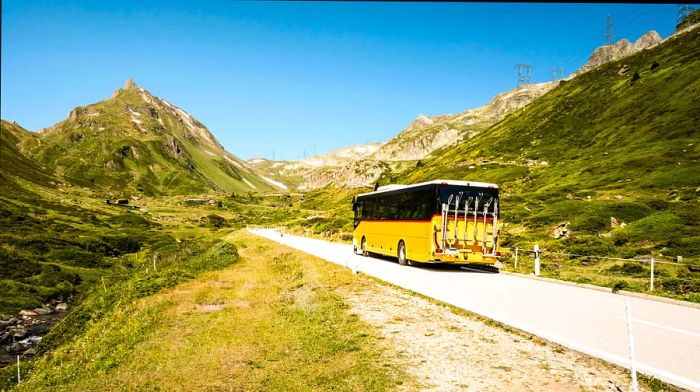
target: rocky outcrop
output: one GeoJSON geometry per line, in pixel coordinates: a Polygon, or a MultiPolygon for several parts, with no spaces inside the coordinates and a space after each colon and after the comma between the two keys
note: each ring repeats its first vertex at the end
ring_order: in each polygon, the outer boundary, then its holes
{"type": "Polygon", "coordinates": [[[571,232],[568,227],[570,223],[571,222],[564,222],[557,224],[550,232],[550,236],[556,239],[567,238],[571,237],[571,232]]]}
{"type": "Polygon", "coordinates": [[[317,167],[340,166],[360,160],[366,159],[379,149],[384,143],[372,143],[364,145],[355,145],[335,150],[327,154],[313,156],[309,158],[289,162],[285,164],[285,169],[294,169],[306,167],[317,167]]]}
{"type": "Polygon", "coordinates": [[[363,160],[350,163],[346,166],[326,168],[320,168],[306,172],[304,176],[304,181],[296,187],[300,190],[305,190],[316,189],[328,186],[343,188],[372,187],[388,168],[388,164],[382,161],[370,160],[363,160]]]}
{"type": "Polygon", "coordinates": [[[498,122],[514,111],[525,106],[554,87],[557,83],[547,83],[524,85],[500,94],[483,106],[454,115],[426,116],[422,114],[397,135],[379,148],[370,158],[378,160],[398,161],[423,159],[438,149],[454,145],[474,136],[483,130],[498,122]]]}
{"type": "Polygon", "coordinates": [[[633,44],[625,38],[611,45],[607,45],[596,48],[590,56],[586,64],[571,76],[579,75],[609,62],[616,61],[629,56],[642,50],[650,48],[657,45],[663,41],[657,32],[652,30],[644,34],[633,44]]]}
{"type": "Polygon", "coordinates": [[[315,189],[327,186],[350,187],[372,186],[385,170],[404,161],[413,161],[421,159],[440,149],[454,145],[474,136],[504,118],[509,114],[527,105],[535,99],[555,87],[557,83],[549,82],[538,84],[524,85],[498,95],[484,106],[455,114],[436,116],[429,116],[421,114],[396,136],[387,142],[352,146],[334,151],[330,153],[294,161],[273,161],[261,158],[249,160],[248,164],[265,173],[288,183],[294,182],[299,190],[315,189]]]}
{"type": "Polygon", "coordinates": [[[41,307],[29,310],[22,310],[16,315],[12,315],[0,316],[0,367],[3,367],[16,361],[18,355],[23,360],[31,359],[36,353],[35,347],[41,341],[43,336],[50,331],[51,327],[62,318],[69,306],[64,302],[54,300],[50,303],[41,307]]]}
{"type": "Polygon", "coordinates": [[[336,150],[329,153],[294,161],[275,161],[259,158],[248,160],[247,164],[260,171],[288,185],[294,184],[297,189],[302,190],[316,189],[331,185],[341,187],[360,187],[372,183],[382,174],[383,166],[380,162],[369,161],[366,159],[381,147],[383,143],[373,143],[364,145],[355,145],[336,150]]]}
{"type": "Polygon", "coordinates": [[[660,36],[657,32],[652,30],[648,32],[643,35],[636,41],[634,45],[636,50],[637,51],[650,48],[662,42],[662,38],[660,36]]]}
{"type": "Polygon", "coordinates": [[[132,78],[130,76],[125,83],[124,89],[126,90],[131,89],[138,89],[138,86],[132,78]]]}

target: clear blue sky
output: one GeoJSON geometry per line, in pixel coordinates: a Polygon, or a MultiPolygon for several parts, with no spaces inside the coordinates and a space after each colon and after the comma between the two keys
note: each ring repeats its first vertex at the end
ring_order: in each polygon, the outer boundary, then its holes
{"type": "Polygon", "coordinates": [[[498,93],[516,86],[516,63],[533,64],[533,83],[550,80],[552,66],[562,67],[568,75],[584,64],[592,50],[604,43],[606,16],[612,15],[616,37],[634,40],[652,28],[665,37],[672,33],[676,23],[676,5],[473,3],[360,3],[192,1],[53,1],[3,0],[2,9],[1,116],[34,131],[65,119],[72,108],[105,99],[130,76],[141,86],[184,109],[205,124],[229,151],[242,158],[271,157],[274,148],[277,159],[296,159],[312,152],[321,153],[352,144],[388,140],[420,114],[454,113],[482,105],[498,93]]]}

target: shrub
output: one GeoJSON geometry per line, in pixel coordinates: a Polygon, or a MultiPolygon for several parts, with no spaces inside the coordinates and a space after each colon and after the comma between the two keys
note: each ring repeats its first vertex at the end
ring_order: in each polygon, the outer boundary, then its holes
{"type": "Polygon", "coordinates": [[[614,265],[607,269],[611,274],[621,275],[625,275],[629,276],[638,275],[646,275],[650,273],[649,270],[642,265],[638,263],[632,262],[624,262],[623,265],[614,265]]]}
{"type": "Polygon", "coordinates": [[[84,241],[83,245],[86,250],[92,253],[99,253],[108,256],[116,256],[115,251],[110,245],[101,239],[97,238],[91,238],[84,241]]]}
{"type": "Polygon", "coordinates": [[[700,280],[696,279],[683,277],[677,278],[669,278],[660,280],[659,285],[663,290],[673,293],[677,294],[700,293],[700,280]]]}
{"type": "Polygon", "coordinates": [[[673,213],[669,212],[659,212],[641,219],[626,226],[613,230],[613,238],[616,245],[621,245],[630,242],[668,240],[670,233],[683,234],[686,228],[679,217],[673,213]]]}
{"type": "Polygon", "coordinates": [[[192,278],[193,277],[190,273],[174,270],[168,270],[160,272],[154,273],[138,277],[133,279],[133,291],[135,298],[142,298],[154,294],[162,289],[172,287],[176,285],[192,278]]]}
{"type": "Polygon", "coordinates": [[[688,257],[700,255],[700,236],[695,236],[693,237],[687,237],[673,238],[668,241],[666,245],[667,250],[663,253],[678,255],[688,257]]]}
{"type": "Polygon", "coordinates": [[[105,236],[101,239],[109,246],[118,254],[133,253],[138,252],[141,248],[139,241],[128,236],[105,236]]]}
{"type": "Polygon", "coordinates": [[[607,230],[610,224],[610,219],[608,216],[598,215],[588,215],[583,216],[579,216],[571,220],[570,228],[572,231],[590,233],[595,233],[607,230]]]}
{"type": "Polygon", "coordinates": [[[235,263],[239,258],[237,250],[233,245],[225,242],[218,242],[220,243],[210,247],[203,255],[191,259],[187,265],[191,271],[196,273],[201,271],[222,268],[235,263]]]}
{"type": "Polygon", "coordinates": [[[211,214],[207,216],[208,224],[216,228],[220,228],[228,225],[226,221],[225,218],[222,217],[214,214],[211,214]]]}
{"type": "Polygon", "coordinates": [[[629,287],[628,283],[626,281],[618,280],[620,281],[616,281],[612,286],[612,292],[615,293],[619,292],[620,290],[624,290],[629,287]]]}
{"type": "Polygon", "coordinates": [[[135,214],[128,213],[120,215],[111,217],[109,220],[110,223],[116,224],[125,227],[135,228],[137,227],[144,228],[148,228],[152,226],[151,222],[140,216],[135,214]]]}
{"type": "Polygon", "coordinates": [[[67,283],[70,287],[72,291],[72,285],[77,285],[82,282],[82,278],[76,273],[66,271],[58,265],[54,264],[44,264],[40,275],[36,276],[32,279],[40,285],[49,287],[56,286],[67,283]]]}
{"type": "Polygon", "coordinates": [[[640,79],[641,77],[638,71],[635,71],[632,77],[630,82],[632,83],[640,79]]]}
{"type": "Polygon", "coordinates": [[[609,255],[615,251],[615,249],[611,243],[594,235],[575,235],[562,241],[562,245],[567,252],[572,254],[589,256],[602,255],[609,255]]]}
{"type": "Polygon", "coordinates": [[[52,251],[47,254],[46,258],[50,260],[55,260],[62,261],[74,266],[95,268],[96,267],[104,267],[108,266],[101,255],[89,252],[77,247],[57,249],[52,251]]]}
{"type": "Polygon", "coordinates": [[[13,248],[6,245],[0,245],[0,276],[5,279],[18,279],[28,277],[39,274],[42,270],[41,266],[38,262],[29,260],[16,254],[13,248]]]}

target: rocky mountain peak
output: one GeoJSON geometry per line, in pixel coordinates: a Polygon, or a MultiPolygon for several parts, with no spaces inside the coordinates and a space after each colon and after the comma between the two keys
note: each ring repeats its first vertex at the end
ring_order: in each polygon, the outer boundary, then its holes
{"type": "Polygon", "coordinates": [[[457,114],[450,114],[438,116],[427,116],[422,113],[401,132],[379,148],[370,158],[377,160],[390,161],[399,161],[423,159],[438,149],[458,143],[477,134],[502,119],[510,113],[525,106],[535,99],[556,86],[553,82],[524,85],[500,94],[483,106],[465,111],[457,114]]]}
{"type": "Polygon", "coordinates": [[[622,39],[611,45],[606,45],[596,48],[589,57],[588,62],[577,71],[574,75],[578,75],[598,67],[606,63],[618,60],[631,55],[641,50],[652,47],[662,42],[660,35],[655,31],[652,30],[641,36],[634,44],[626,39],[622,39]]]}
{"type": "Polygon", "coordinates": [[[231,191],[253,190],[264,191],[282,187],[268,181],[238,158],[224,149],[207,127],[186,111],[138,86],[130,77],[123,86],[110,99],[74,108],[66,119],[42,131],[37,138],[37,155],[43,164],[57,167],[60,174],[77,179],[85,179],[106,189],[121,189],[125,186],[132,190],[161,194],[207,190],[211,189],[231,191]],[[176,181],[172,181],[171,173],[178,173],[176,181]]]}
{"type": "Polygon", "coordinates": [[[634,44],[636,49],[639,50],[645,49],[654,46],[662,41],[661,37],[656,31],[652,30],[646,33],[639,38],[634,44]]]}
{"type": "Polygon", "coordinates": [[[431,118],[427,116],[422,113],[420,113],[415,121],[417,124],[426,125],[432,125],[434,122],[435,121],[431,118]]]}
{"type": "Polygon", "coordinates": [[[131,77],[129,77],[126,82],[124,86],[125,91],[126,90],[133,89],[138,89],[138,85],[135,82],[131,77]]]}

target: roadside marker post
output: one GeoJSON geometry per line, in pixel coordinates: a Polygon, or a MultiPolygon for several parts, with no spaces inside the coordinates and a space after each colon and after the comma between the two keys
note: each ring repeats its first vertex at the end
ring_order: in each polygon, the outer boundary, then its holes
{"type": "Polygon", "coordinates": [[[650,285],[650,291],[653,291],[654,289],[654,271],[655,261],[653,256],[651,259],[651,266],[650,285]]]}
{"type": "Polygon", "coordinates": [[[627,319],[628,334],[629,350],[631,370],[632,382],[632,392],[638,392],[638,388],[636,368],[634,352],[634,345],[632,325],[631,311],[630,309],[629,300],[625,300],[627,319]]]}
{"type": "Polygon", "coordinates": [[[20,361],[20,357],[21,356],[17,355],[17,380],[19,385],[21,382],[21,378],[20,361]]]}
{"type": "Polygon", "coordinates": [[[518,264],[518,247],[516,247],[515,250],[515,257],[514,266],[514,270],[517,270],[518,264]]]}
{"type": "Polygon", "coordinates": [[[533,250],[534,248],[535,258],[535,272],[534,272],[536,276],[540,276],[540,250],[538,244],[535,244],[533,250]]]}

